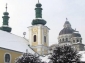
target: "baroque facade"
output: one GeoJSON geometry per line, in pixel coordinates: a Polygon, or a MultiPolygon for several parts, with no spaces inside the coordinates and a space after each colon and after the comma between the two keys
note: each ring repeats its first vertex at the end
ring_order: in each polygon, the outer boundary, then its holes
{"type": "Polygon", "coordinates": [[[82,38],[80,33],[79,32],[79,31],[72,29],[71,25],[67,19],[66,17],[66,20],[63,26],[63,28],[60,32],[58,38],[59,45],[64,45],[62,44],[66,45],[64,44],[70,44],[78,51],[83,51],[84,49],[84,44],[82,44],[82,38]]]}
{"type": "Polygon", "coordinates": [[[70,23],[66,17],[66,20],[63,26],[63,28],[59,33],[58,40],[58,44],[54,44],[50,46],[49,51],[52,51],[55,47],[56,46],[61,45],[59,46],[69,45],[73,46],[75,50],[80,51],[84,51],[85,50],[84,46],[85,46],[82,42],[82,37],[80,33],[79,34],[79,30],[78,32],[77,30],[72,28],[70,23]]]}
{"type": "Polygon", "coordinates": [[[9,26],[9,13],[7,11],[7,5],[6,8],[6,12],[4,12],[2,17],[3,19],[3,24],[0,28],[0,38],[1,36],[0,41],[0,62],[3,63],[14,63],[15,59],[27,51],[30,53],[34,54],[37,53],[39,55],[44,55],[49,54],[49,52],[50,50],[48,49],[55,49],[53,48],[59,44],[60,45],[72,44],[70,45],[74,46],[75,49],[79,51],[83,51],[84,49],[84,44],[82,44],[82,39],[81,34],[77,31],[73,29],[72,29],[71,25],[67,19],[66,20],[65,24],[64,22],[64,27],[60,32],[58,38],[58,42],[60,43],[49,46],[49,30],[50,30],[45,24],[47,23],[46,20],[45,21],[42,17],[42,7],[41,9],[42,4],[38,2],[36,5],[35,12],[35,19],[32,20],[32,26],[30,26],[28,27],[29,31],[29,40],[25,39],[27,38],[20,37],[11,33],[12,28],[10,27],[9,26]]]}

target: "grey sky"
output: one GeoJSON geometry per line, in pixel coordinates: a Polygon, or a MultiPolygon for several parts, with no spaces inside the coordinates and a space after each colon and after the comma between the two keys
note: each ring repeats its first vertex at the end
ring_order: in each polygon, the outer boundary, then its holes
{"type": "MultiPolygon", "coordinates": [[[[63,27],[64,21],[65,23],[66,17],[67,17],[72,26],[72,28],[78,30],[80,33],[83,39],[83,43],[85,43],[85,0],[40,0],[40,3],[42,3],[43,13],[43,20],[44,18],[47,22],[46,27],[47,25],[50,29],[49,37],[50,45],[54,43],[55,43],[59,42],[57,41],[58,35],[60,31],[63,27]]],[[[22,36],[23,38],[23,32],[25,31],[27,33],[26,38],[29,38],[28,35],[29,37],[28,33],[28,29],[27,27],[31,26],[31,23],[32,21],[35,17],[35,9],[34,11],[35,6],[38,1],[39,0],[0,0],[0,18],[1,16],[0,21],[0,27],[2,24],[2,17],[3,13],[5,10],[5,4],[8,3],[8,10],[10,18],[9,21],[9,26],[12,27],[12,32],[10,32],[19,36],[22,36]]]]}

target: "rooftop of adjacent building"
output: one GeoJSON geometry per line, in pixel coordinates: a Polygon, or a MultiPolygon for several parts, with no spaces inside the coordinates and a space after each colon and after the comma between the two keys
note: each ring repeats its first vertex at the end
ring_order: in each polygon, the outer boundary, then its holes
{"type": "Polygon", "coordinates": [[[5,31],[0,30],[0,38],[1,36],[0,41],[0,47],[3,48],[16,51],[22,52],[26,52],[27,48],[29,50],[27,51],[34,54],[35,53],[31,48],[29,45],[28,47],[29,43],[25,38],[15,35],[11,33],[9,33],[5,31]]]}

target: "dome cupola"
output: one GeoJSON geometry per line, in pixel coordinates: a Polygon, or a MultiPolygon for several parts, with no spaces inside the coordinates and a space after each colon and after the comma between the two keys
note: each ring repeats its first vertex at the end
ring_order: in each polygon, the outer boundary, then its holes
{"type": "Polygon", "coordinates": [[[69,22],[67,18],[66,19],[66,20],[64,24],[64,28],[71,28],[71,24],[69,22]]]}
{"type": "Polygon", "coordinates": [[[67,19],[66,17],[66,20],[64,24],[64,28],[60,31],[59,35],[66,34],[72,34],[75,30],[71,28],[71,25],[67,19]]]}

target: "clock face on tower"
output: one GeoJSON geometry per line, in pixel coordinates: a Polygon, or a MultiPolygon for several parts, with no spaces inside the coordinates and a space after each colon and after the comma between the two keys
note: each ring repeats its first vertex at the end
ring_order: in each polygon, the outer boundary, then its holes
{"type": "Polygon", "coordinates": [[[36,33],[37,32],[37,28],[33,28],[33,33],[36,33]]]}

